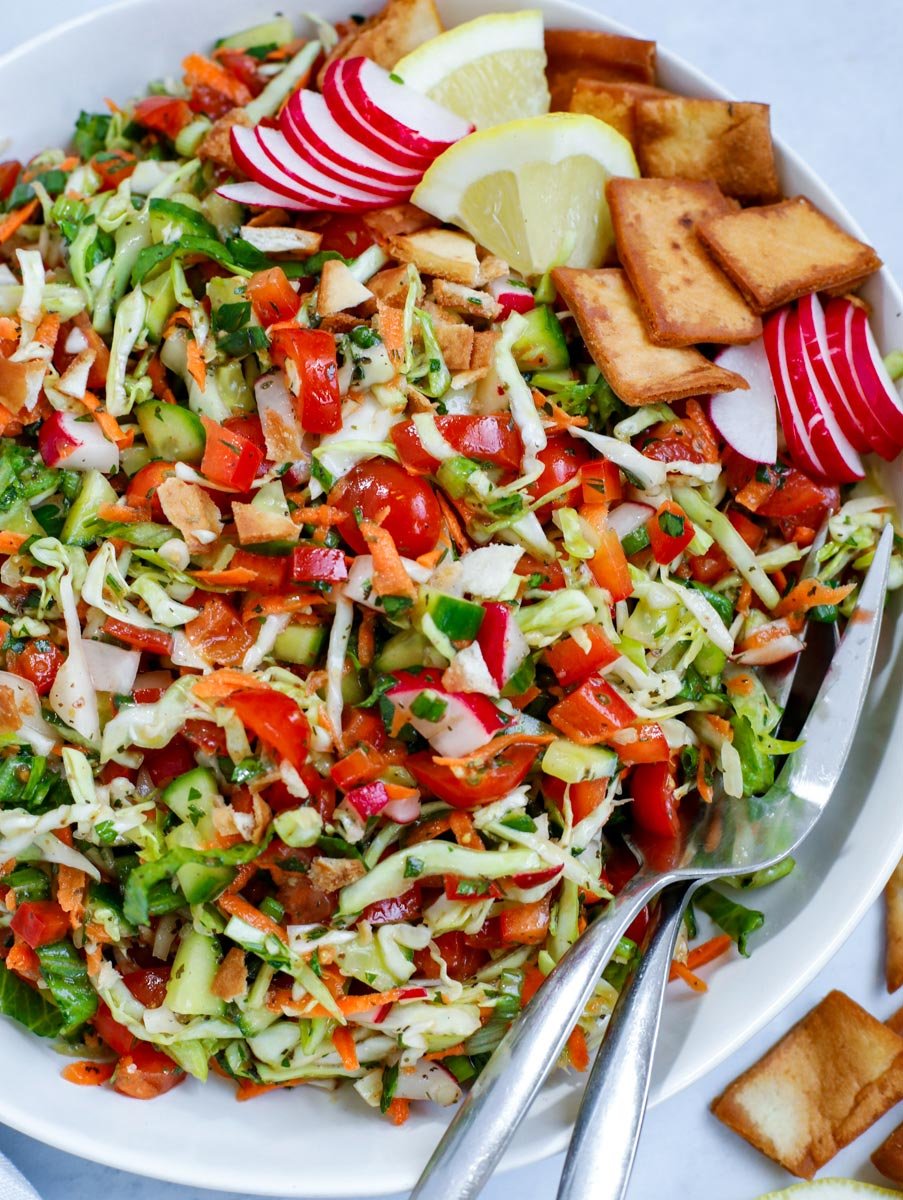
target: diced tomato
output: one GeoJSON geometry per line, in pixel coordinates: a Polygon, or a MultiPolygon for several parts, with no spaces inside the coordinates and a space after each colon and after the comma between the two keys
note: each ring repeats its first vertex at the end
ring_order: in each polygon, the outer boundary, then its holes
{"type": "Polygon", "coordinates": [[[15,186],[22,169],[22,164],[16,160],[5,160],[0,163],[0,201],[5,201],[9,196],[15,186]]]}
{"type": "Polygon", "coordinates": [[[97,1009],[92,1019],[92,1023],[97,1033],[110,1049],[120,1056],[129,1053],[136,1043],[136,1039],[129,1029],[115,1020],[109,1008],[104,1001],[99,1000],[97,1009]]]}
{"type": "MultiPolygon", "coordinates": [[[[605,799],[608,789],[609,779],[599,779],[570,784],[569,796],[573,820],[575,824],[591,814],[605,799]]],[[[543,775],[542,787],[547,796],[563,811],[566,784],[556,777],[543,775]]]]}
{"type": "Polygon", "coordinates": [[[385,726],[380,716],[374,710],[357,707],[346,708],[343,723],[343,739],[346,747],[362,745],[366,748],[382,749],[387,740],[385,726]]]}
{"type": "MultiPolygon", "coordinates": [[[[531,499],[536,500],[573,479],[592,458],[592,452],[586,443],[578,440],[565,433],[551,435],[545,448],[538,453],[537,457],[544,469],[539,478],[526,489],[531,499]]],[[[535,512],[541,523],[547,521],[555,508],[572,503],[573,494],[567,493],[549,502],[535,512]]]]}
{"type": "Polygon", "coordinates": [[[206,436],[205,448],[200,470],[203,475],[212,482],[243,491],[249,490],[264,460],[264,455],[258,447],[235,430],[229,430],[202,415],[206,436]]]}
{"type": "Polygon", "coordinates": [[[582,744],[591,744],[605,741],[613,731],[621,729],[630,724],[636,719],[636,714],[608,682],[599,676],[592,675],[579,688],[553,706],[548,715],[549,721],[569,737],[582,744]]]}
{"type": "Polygon", "coordinates": [[[226,702],[233,710],[248,730],[257,736],[266,746],[299,770],[305,762],[309,737],[309,726],[306,718],[294,700],[280,692],[268,689],[247,689],[233,693],[226,702]]]}
{"type": "Polygon", "coordinates": [[[155,786],[163,787],[173,779],[193,769],[196,765],[194,752],[190,744],[181,734],[177,734],[167,745],[161,748],[149,748],[144,750],[142,766],[147,770],[155,786]]]}
{"type": "Polygon", "coordinates": [[[361,918],[372,924],[385,924],[419,920],[421,913],[421,890],[419,884],[414,884],[410,889],[398,897],[390,898],[372,904],[365,909],[361,918]]]}
{"type": "Polygon", "coordinates": [[[199,83],[192,87],[188,103],[193,113],[203,115],[215,121],[224,116],[235,106],[229,96],[215,88],[203,83],[199,83]]]}
{"type": "Polygon", "coordinates": [[[120,1057],[113,1078],[113,1087],[117,1092],[135,1099],[152,1099],[167,1092],[184,1080],[186,1076],[184,1070],[164,1053],[148,1043],[136,1041],[130,1052],[120,1057]]]}
{"type": "Polygon", "coordinates": [[[684,461],[699,463],[717,460],[717,446],[709,426],[702,427],[691,419],[678,419],[671,421],[659,423],[644,431],[634,439],[634,446],[647,457],[661,462],[684,461]]]}
{"type": "Polygon", "coordinates": [[[674,777],[669,762],[658,762],[639,765],[633,770],[628,788],[633,798],[632,812],[634,820],[640,828],[657,837],[673,838],[678,834],[680,826],[677,811],[677,802],[674,795],[674,777]]]}
{"type": "MultiPolygon", "coordinates": [[[[716,582],[733,569],[725,553],[717,543],[714,543],[704,555],[690,556],[689,565],[693,578],[707,584],[716,582]]],[[[756,550],[764,537],[765,530],[747,517],[735,507],[726,514],[731,523],[751,549],[756,550]]]]}
{"type": "Polygon", "coordinates": [[[199,614],[185,626],[185,634],[192,646],[211,662],[226,666],[237,666],[254,642],[253,635],[239,619],[228,600],[221,595],[210,595],[204,602],[199,614]]]}
{"type": "Polygon", "coordinates": [[[153,519],[159,522],[165,522],[166,518],[157,495],[157,490],[164,479],[174,475],[174,464],[155,460],[139,470],[130,481],[126,493],[126,503],[136,507],[150,505],[153,519]]]}
{"type": "Polygon", "coordinates": [[[171,967],[165,963],[133,971],[122,976],[127,988],[139,1002],[150,1008],[159,1008],[165,1002],[167,989],[171,974],[171,967]]]}
{"type": "Polygon", "coordinates": [[[618,735],[608,743],[616,750],[621,761],[626,764],[635,764],[667,761],[670,756],[670,748],[660,725],[654,722],[646,722],[635,725],[631,729],[623,731],[624,735],[633,733],[637,736],[633,740],[623,739],[618,735]]]}
{"type": "Polygon", "coordinates": [[[420,751],[407,758],[406,765],[420,786],[437,798],[457,808],[467,809],[490,803],[501,798],[523,782],[533,765],[539,752],[537,746],[513,744],[502,750],[496,757],[481,765],[469,767],[460,778],[450,767],[435,762],[431,751],[420,751]]]}
{"type": "Polygon", "coordinates": [[[346,258],[355,258],[376,241],[361,215],[349,214],[332,216],[323,228],[322,233],[321,252],[333,251],[346,258]]]}
{"type": "Polygon", "coordinates": [[[161,655],[167,655],[171,653],[172,647],[172,636],[164,631],[141,628],[115,618],[107,617],[103,627],[103,632],[137,649],[161,655]]]}
{"type": "Polygon", "coordinates": [[[273,334],[271,348],[272,357],[277,366],[283,366],[290,360],[297,375],[299,392],[293,395],[298,420],[305,431],[312,433],[331,433],[341,429],[341,401],[339,391],[335,337],[327,331],[298,328],[278,328],[273,334]]]}
{"type": "Polygon", "coordinates": [[[255,315],[260,324],[266,328],[277,322],[290,320],[300,308],[301,298],[293,288],[282,268],[277,266],[256,273],[247,281],[247,293],[253,307],[255,315]]]}
{"type": "Polygon", "coordinates": [[[557,559],[551,562],[541,561],[525,554],[519,561],[515,569],[516,574],[529,580],[531,576],[535,578],[530,586],[549,591],[560,590],[566,586],[563,570],[557,559]]]}
{"type": "MultiPolygon", "coordinates": [[[[515,471],[519,469],[524,448],[519,433],[508,415],[438,415],[435,419],[437,429],[446,442],[462,456],[494,465],[506,470],[515,471]]],[[[413,421],[405,421],[391,427],[391,436],[405,467],[420,474],[434,474],[440,463],[424,449],[413,421]]]]}
{"type": "Polygon", "coordinates": [[[342,582],[348,578],[348,570],[345,555],[341,549],[324,547],[306,546],[298,546],[293,549],[291,563],[291,579],[296,582],[342,582]]]}
{"type": "Polygon", "coordinates": [[[264,594],[283,594],[289,586],[291,558],[287,555],[261,555],[239,547],[228,563],[228,568],[239,568],[256,572],[254,580],[247,585],[248,590],[264,594]]]}
{"type": "Polygon", "coordinates": [[[547,936],[550,919],[550,900],[547,896],[538,901],[503,910],[498,916],[500,939],[503,945],[514,944],[541,944],[547,936]]]}
{"type": "Polygon", "coordinates": [[[224,427],[228,430],[236,432],[249,441],[266,457],[266,444],[260,418],[255,412],[227,418],[223,423],[224,427]]]}
{"type": "Polygon", "coordinates": [[[43,696],[49,693],[60,668],[65,661],[65,657],[56,645],[43,639],[29,641],[20,653],[10,652],[7,658],[7,669],[33,683],[39,695],[43,696]]]}
{"type": "Polygon", "coordinates": [[[387,765],[385,757],[375,749],[360,746],[330,767],[330,775],[334,783],[343,791],[347,791],[354,787],[373,781],[380,775],[387,765]]]}
{"type": "Polygon", "coordinates": [[[625,936],[634,941],[637,945],[641,945],[649,925],[650,916],[648,906],[644,906],[625,932],[625,936]]]}
{"type": "Polygon", "coordinates": [[[99,152],[90,161],[90,166],[101,180],[99,191],[115,190],[122,182],[133,174],[138,161],[137,157],[130,152],[122,149],[99,152]]]}
{"type": "Polygon", "coordinates": [[[10,922],[10,929],[30,947],[34,949],[59,941],[69,932],[69,918],[67,914],[56,901],[45,900],[25,901],[18,905],[10,922]]]}
{"type": "Polygon", "coordinates": [[[604,458],[584,464],[581,468],[582,496],[584,504],[609,504],[623,498],[623,488],[620,470],[617,465],[604,458]]]}
{"type": "Polygon", "coordinates": [[[182,731],[187,740],[209,754],[220,755],[226,754],[227,750],[225,730],[211,721],[195,720],[190,720],[185,723],[182,731]]]}
{"type": "Polygon", "coordinates": [[[586,650],[575,637],[570,636],[555,643],[545,651],[545,661],[554,673],[559,683],[565,687],[581,682],[590,674],[612,663],[619,657],[619,653],[612,645],[600,627],[594,624],[583,627],[583,637],[591,643],[586,650]]]}
{"type": "Polygon", "coordinates": [[[137,124],[160,133],[173,140],[193,118],[192,109],[185,100],[166,96],[151,96],[136,103],[133,113],[133,118],[137,124]]]}
{"type": "Polygon", "coordinates": [[[222,48],[217,50],[215,56],[226,70],[237,79],[244,84],[253,97],[259,95],[265,85],[265,81],[260,74],[257,60],[251,55],[237,49],[222,48]]]}
{"type": "Polygon", "coordinates": [[[654,559],[661,564],[670,563],[688,546],[695,536],[695,530],[689,519],[680,507],[672,501],[664,501],[646,524],[654,559]]]}
{"type": "Polygon", "coordinates": [[[781,465],[777,473],[777,487],[771,496],[755,510],[759,515],[772,518],[801,517],[821,510],[826,514],[835,511],[839,505],[839,488],[835,485],[819,483],[811,479],[798,469],[781,465]]]}
{"type": "MultiPolygon", "coordinates": [[[[434,940],[445,962],[448,975],[453,979],[461,981],[471,978],[486,962],[488,958],[486,951],[470,945],[462,931],[454,931],[438,935],[434,940]]],[[[415,971],[418,977],[439,978],[440,966],[433,960],[428,947],[414,952],[415,971]]]]}
{"type": "Polygon", "coordinates": [[[359,529],[356,517],[358,509],[365,519],[374,520],[386,509],[390,510],[381,525],[392,537],[400,554],[415,558],[433,549],[439,537],[441,526],[441,513],[433,491],[426,481],[408,474],[400,465],[386,459],[373,459],[357,465],[342,478],[329,493],[329,504],[346,512],[346,519],[338,526],[343,539],[358,553],[369,554],[369,548],[359,529]]]}
{"type": "Polygon", "coordinates": [[[633,593],[628,561],[617,532],[609,525],[607,505],[583,505],[579,512],[592,528],[599,542],[599,548],[587,564],[597,584],[609,592],[613,603],[627,598],[633,593]]]}

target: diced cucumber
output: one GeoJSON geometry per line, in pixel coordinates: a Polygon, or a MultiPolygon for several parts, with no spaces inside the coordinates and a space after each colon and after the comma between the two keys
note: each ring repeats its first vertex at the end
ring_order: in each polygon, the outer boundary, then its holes
{"type": "Polygon", "coordinates": [[[551,308],[546,305],[539,305],[522,316],[528,324],[523,333],[512,346],[512,352],[518,367],[522,372],[539,370],[556,371],[569,366],[570,358],[566,339],[561,325],[551,308]]]}
{"type": "Polygon", "coordinates": [[[418,629],[401,630],[386,642],[377,656],[375,662],[377,670],[388,673],[417,666],[446,666],[446,661],[418,629]]]}
{"type": "Polygon", "coordinates": [[[135,416],[153,456],[169,462],[199,463],[203,458],[206,440],[203,424],[197,414],[180,405],[151,400],[136,406],[135,416]]]}
{"type": "Polygon", "coordinates": [[[61,541],[67,545],[89,546],[95,539],[95,534],[90,531],[100,506],[104,504],[115,504],[117,500],[116,492],[103,474],[95,470],[85,472],[81,487],[70,509],[61,532],[61,541]]]}
{"type": "Polygon", "coordinates": [[[236,1018],[236,1022],[243,1035],[248,1038],[258,1036],[280,1019],[280,1013],[272,1012],[265,1008],[256,1008],[250,1010],[240,1011],[236,1018]]]}
{"type": "Polygon", "coordinates": [[[721,674],[727,661],[725,653],[720,649],[710,642],[706,642],[695,658],[693,664],[702,676],[710,678],[721,674]]]}
{"type": "Polygon", "coordinates": [[[273,651],[274,657],[278,660],[306,666],[313,666],[316,662],[325,639],[326,631],[325,626],[307,625],[289,625],[277,635],[273,651]]]}
{"type": "Polygon", "coordinates": [[[247,288],[247,280],[241,276],[218,276],[209,280],[206,286],[206,293],[211,305],[212,310],[215,314],[225,304],[248,303],[247,288]]]}
{"type": "Polygon", "coordinates": [[[162,800],[184,823],[196,826],[202,818],[208,817],[219,794],[215,774],[207,768],[197,767],[173,779],[162,792],[162,800]]]}
{"type": "Polygon", "coordinates": [[[184,158],[193,158],[202,142],[212,127],[212,123],[206,116],[200,115],[183,127],[177,135],[174,143],[177,153],[184,158]]]}
{"type": "Polygon", "coordinates": [[[286,17],[277,17],[270,21],[259,24],[229,36],[219,39],[215,44],[216,48],[248,50],[268,46],[280,47],[292,41],[294,34],[291,20],[286,17]]]}
{"type": "Polygon", "coordinates": [[[126,475],[130,478],[136,474],[151,461],[151,453],[148,447],[144,445],[133,445],[122,450],[120,457],[121,466],[126,475]]]}
{"type": "Polygon", "coordinates": [[[579,382],[579,375],[574,371],[566,369],[555,371],[538,371],[534,373],[531,382],[535,387],[548,392],[556,392],[579,382]]]}
{"type": "Polygon", "coordinates": [[[617,764],[617,756],[614,751],[602,746],[582,746],[564,739],[559,739],[549,744],[544,754],[541,765],[542,771],[567,783],[573,784],[596,779],[609,778],[615,771],[617,764]]]}
{"type": "Polygon", "coordinates": [[[211,991],[212,985],[220,963],[220,954],[218,944],[214,938],[197,932],[193,929],[186,929],[182,935],[167,988],[167,1004],[177,1014],[191,1016],[221,1016],[225,1011],[225,1003],[211,991]]]}
{"type": "Polygon", "coordinates": [[[169,318],[178,306],[172,274],[167,272],[152,279],[142,282],[142,289],[148,299],[147,311],[145,321],[149,338],[153,342],[159,342],[162,338],[164,329],[169,318]]]}
{"type": "Polygon", "coordinates": [[[528,691],[535,681],[535,663],[533,657],[528,655],[519,666],[515,672],[504,686],[501,693],[503,697],[519,696],[528,691]]]}
{"type": "Polygon", "coordinates": [[[243,214],[243,208],[235,202],[221,196],[214,191],[209,193],[202,202],[202,210],[216,228],[220,239],[224,241],[228,238],[236,236],[240,230],[243,214]]]}
{"type": "Polygon", "coordinates": [[[151,197],[148,205],[151,233],[154,243],[174,243],[187,235],[208,237],[219,239],[215,228],[200,211],[199,203],[191,196],[192,204],[161,197],[151,197]]]}
{"type": "Polygon", "coordinates": [[[44,536],[45,531],[34,515],[32,510],[26,502],[20,501],[0,515],[0,529],[30,536],[44,536]]]}
{"type": "Polygon", "coordinates": [[[359,671],[351,670],[345,670],[342,679],[341,688],[343,703],[351,706],[356,705],[366,698],[367,692],[363,685],[359,671]]]}
{"type": "Polygon", "coordinates": [[[222,400],[231,413],[239,414],[255,411],[256,406],[253,392],[247,381],[242,361],[232,360],[215,368],[216,385],[222,400]]]}
{"type": "Polygon", "coordinates": [[[215,898],[232,882],[236,873],[234,868],[227,866],[204,866],[203,864],[185,863],[177,870],[176,877],[184,895],[189,904],[203,904],[215,898]]]}
{"type": "Polygon", "coordinates": [[[477,636],[486,612],[481,605],[464,599],[429,589],[423,589],[421,595],[425,605],[425,610],[431,617],[436,628],[452,641],[471,641],[477,636]]]}

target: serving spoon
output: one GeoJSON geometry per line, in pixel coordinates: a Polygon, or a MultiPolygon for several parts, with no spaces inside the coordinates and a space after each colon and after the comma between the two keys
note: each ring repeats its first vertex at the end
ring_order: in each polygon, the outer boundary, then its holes
{"type": "Polygon", "coordinates": [[[860,717],[876,653],[894,533],[890,526],[883,531],[853,614],[802,731],[803,746],[788,757],[778,779],[765,795],[731,805],[729,830],[721,807],[703,807],[682,835],[669,863],[658,870],[648,857],[603,914],[587,926],[499,1044],[435,1150],[412,1193],[410,1200],[471,1200],[478,1195],[561,1054],[572,1027],[584,1009],[625,930],[648,902],[671,884],[695,884],[772,867],[796,849],[819,819],[843,771],[860,717]]]}

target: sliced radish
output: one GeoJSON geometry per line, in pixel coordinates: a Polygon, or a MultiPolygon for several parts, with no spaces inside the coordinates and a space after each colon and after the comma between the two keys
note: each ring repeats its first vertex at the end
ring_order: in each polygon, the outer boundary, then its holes
{"type": "Polygon", "coordinates": [[[788,321],[796,317],[789,308],[782,308],[765,321],[763,340],[777,400],[782,427],[791,457],[802,470],[811,475],[825,476],[826,472],[815,453],[795,397],[787,363],[785,340],[785,332],[788,321]]]}
{"type": "Polygon", "coordinates": [[[258,142],[275,166],[286,173],[302,188],[306,190],[322,192],[332,207],[364,206],[372,208],[387,204],[386,194],[360,188],[332,179],[296,153],[283,133],[276,129],[260,125],[256,128],[255,133],[258,142]]]}
{"type": "Polygon", "coordinates": [[[508,723],[508,718],[496,709],[495,705],[484,695],[446,691],[441,685],[441,672],[429,669],[416,676],[401,672],[397,673],[398,684],[386,693],[394,705],[404,713],[406,719],[431,745],[442,756],[457,758],[467,755],[485,744],[508,723]],[[434,720],[414,715],[410,708],[424,692],[433,693],[445,706],[441,716],[434,720]]]}
{"type": "Polygon", "coordinates": [[[376,781],[349,790],[344,797],[345,801],[362,817],[366,819],[381,812],[389,802],[389,797],[385,784],[380,781],[376,781]]]}
{"type": "Polygon", "coordinates": [[[284,195],[255,181],[227,184],[217,188],[217,194],[247,207],[257,207],[266,208],[277,207],[292,211],[303,212],[316,211],[316,206],[284,195]]]}
{"type": "Polygon", "coordinates": [[[745,665],[772,665],[800,653],[804,648],[804,643],[791,632],[788,622],[782,618],[760,627],[740,648],[740,652],[736,656],[736,661],[745,665]]]}
{"type": "Polygon", "coordinates": [[[735,451],[751,461],[772,464],[777,459],[777,418],[775,390],[763,341],[758,339],[752,343],[727,347],[716,359],[719,366],[739,374],[749,382],[748,390],[713,395],[709,402],[709,415],[722,437],[735,451]]]}
{"type": "MultiPolygon", "coordinates": [[[[325,191],[314,185],[305,184],[285,170],[275,161],[272,151],[265,148],[260,136],[263,127],[252,129],[235,125],[231,131],[232,150],[237,163],[246,174],[265,187],[289,199],[297,200],[311,210],[332,211],[362,211],[375,206],[371,199],[359,201],[343,200],[334,192],[325,191]]],[[[269,130],[279,137],[278,131],[269,130]]],[[[287,146],[284,137],[281,141],[287,146]]]]}
{"type": "Polygon", "coordinates": [[[108,441],[99,425],[90,418],[79,418],[68,412],[55,412],[40,425],[38,436],[39,451],[44,462],[48,467],[59,467],[72,470],[97,470],[103,473],[112,473],[119,470],[119,450],[115,443],[108,441]]]}
{"type": "Polygon", "coordinates": [[[617,533],[618,539],[622,540],[641,526],[652,516],[655,510],[649,505],[627,501],[616,505],[609,513],[608,524],[617,533]]]}
{"type": "Polygon", "coordinates": [[[354,140],[361,142],[373,152],[389,159],[400,167],[412,171],[424,172],[433,160],[434,154],[414,153],[370,125],[350,99],[340,69],[340,62],[335,62],[328,69],[324,78],[322,94],[330,114],[338,125],[354,140]]]}
{"type": "Polygon", "coordinates": [[[409,198],[413,189],[413,185],[392,184],[377,180],[363,172],[340,166],[321,153],[303,134],[292,118],[287,105],[280,117],[280,130],[292,150],[311,170],[330,180],[333,186],[352,187],[368,190],[379,195],[384,203],[400,202],[409,198]]]}
{"type": "Polygon", "coordinates": [[[421,803],[419,795],[415,795],[391,801],[386,805],[383,811],[384,815],[396,823],[402,825],[411,824],[419,818],[421,811],[421,803]]]}
{"type": "Polygon", "coordinates": [[[893,431],[900,425],[895,403],[888,412],[885,405],[873,407],[860,383],[855,367],[852,347],[854,318],[859,308],[844,297],[830,300],[825,311],[825,323],[827,342],[832,363],[847,402],[868,432],[874,449],[885,458],[893,458],[903,443],[903,432],[894,437],[893,431]]]}
{"type": "MultiPolygon", "coordinates": [[[[830,349],[824,310],[817,295],[813,293],[799,300],[797,311],[801,336],[808,359],[837,422],[855,449],[862,453],[881,445],[889,445],[886,436],[880,426],[861,404],[854,404],[854,393],[849,394],[840,378],[830,349]]],[[[891,448],[890,458],[896,453],[896,448],[891,448]]]]}
{"type": "Polygon", "coordinates": [[[512,678],[529,653],[529,646],[516,621],[512,610],[508,605],[498,602],[488,602],[483,605],[485,615],[478,634],[477,641],[492,678],[500,690],[512,678]]]}
{"type": "Polygon", "coordinates": [[[338,65],[343,85],[350,101],[366,122],[392,140],[415,154],[434,157],[474,130],[474,125],[410,87],[368,58],[357,57],[340,61],[338,65]]]}
{"type": "Polygon", "coordinates": [[[283,129],[290,141],[295,133],[321,161],[328,160],[336,169],[356,174],[362,172],[376,184],[381,183],[413,189],[422,177],[422,170],[399,165],[387,157],[370,149],[367,145],[349,134],[333,117],[322,95],[305,90],[296,93],[290,98],[283,114],[286,124],[283,129]],[[291,132],[287,127],[290,118],[291,132]]]}
{"type": "Polygon", "coordinates": [[[535,298],[527,284],[512,279],[510,274],[489,282],[488,289],[490,293],[503,309],[503,316],[507,317],[511,312],[525,313],[532,310],[535,306],[535,298]]]}
{"type": "Polygon", "coordinates": [[[903,446],[903,401],[885,366],[871,331],[865,310],[847,301],[839,301],[849,305],[851,310],[849,342],[852,358],[853,369],[859,392],[866,406],[874,414],[888,434],[898,446],[903,446]]]}
{"type": "Polygon", "coordinates": [[[427,1100],[445,1107],[456,1103],[461,1099],[463,1092],[455,1077],[441,1063],[422,1060],[412,1068],[400,1070],[394,1094],[397,1098],[408,1100],[427,1100]]]}
{"type": "Polygon", "coordinates": [[[840,428],[816,376],[805,349],[798,317],[795,313],[788,319],[784,332],[786,359],[792,385],[798,408],[805,422],[812,445],[820,461],[824,464],[828,479],[839,482],[852,482],[864,477],[865,472],[858,454],[840,428]]]}
{"type": "Polygon", "coordinates": [[[511,877],[511,881],[516,887],[526,890],[539,886],[556,878],[563,870],[563,864],[554,866],[539,870],[515,875],[511,877]]]}

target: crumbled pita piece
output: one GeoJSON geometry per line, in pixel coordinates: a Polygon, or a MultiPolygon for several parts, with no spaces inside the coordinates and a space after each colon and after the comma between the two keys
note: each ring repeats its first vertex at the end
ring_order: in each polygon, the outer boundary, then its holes
{"type": "Polygon", "coordinates": [[[886,921],[886,942],[885,965],[886,983],[888,992],[896,992],[903,984],[903,859],[896,867],[887,884],[884,892],[886,921]]]}
{"type": "Polygon", "coordinates": [[[216,120],[199,145],[196,156],[203,161],[210,161],[243,179],[244,174],[237,165],[233,156],[231,141],[231,130],[234,125],[250,127],[253,123],[242,108],[238,107],[232,109],[216,120]]]}
{"type": "Polygon", "coordinates": [[[239,946],[233,946],[228,952],[217,970],[211,985],[211,991],[221,999],[230,1002],[246,994],[248,982],[245,953],[239,946]]]}
{"type": "Polygon", "coordinates": [[[190,552],[201,552],[209,547],[219,537],[223,527],[218,508],[206,492],[197,485],[172,476],[164,479],[157,488],[157,495],[166,518],[183,536],[190,552]]]}
{"type": "MultiPolygon", "coordinates": [[[[348,32],[333,49],[325,66],[338,59],[362,56],[368,57],[389,71],[403,57],[427,40],[443,32],[443,26],[433,0],[390,0],[381,11],[348,32]]],[[[325,67],[318,76],[318,82],[322,82],[325,67]]]]}
{"type": "Polygon", "coordinates": [[[390,239],[389,247],[394,256],[404,262],[413,263],[423,274],[439,277],[471,287],[478,282],[480,265],[478,260],[474,241],[465,234],[452,230],[434,228],[390,239]]]}
{"type": "Polygon", "coordinates": [[[655,83],[656,42],[598,31],[547,29],[544,34],[547,62],[546,72],[550,90],[552,111],[567,111],[576,83],[582,79],[614,80],[650,84],[655,83]]]}
{"type": "Polygon", "coordinates": [[[319,251],[322,240],[322,234],[314,231],[282,226],[256,226],[246,225],[241,227],[241,237],[262,252],[269,254],[290,254],[313,255],[319,251]]]}
{"type": "Polygon", "coordinates": [[[381,245],[385,245],[389,239],[417,232],[426,228],[436,227],[438,223],[434,217],[409,202],[371,211],[364,214],[362,219],[368,230],[381,245]]]}
{"type": "Polygon", "coordinates": [[[764,104],[660,95],[638,98],[635,111],[637,157],[643,176],[715,181],[724,193],[747,203],[772,203],[781,196],[770,126],[769,106],[764,104]]]}
{"type": "Polygon", "coordinates": [[[362,321],[360,317],[347,312],[338,312],[333,314],[329,314],[321,318],[318,328],[324,331],[338,335],[344,334],[361,325],[362,321]]]}
{"type": "Polygon", "coordinates": [[[502,308],[490,293],[473,289],[442,279],[434,279],[431,295],[436,302],[467,318],[478,319],[487,321],[494,320],[502,314],[502,308]]]}
{"type": "Polygon", "coordinates": [[[569,112],[594,116],[612,126],[636,147],[636,107],[638,99],[659,96],[665,97],[671,94],[661,89],[647,84],[579,78],[575,86],[568,107],[569,112]]]}
{"type": "Polygon", "coordinates": [[[474,339],[474,330],[465,323],[450,324],[434,322],[434,332],[448,370],[455,372],[469,369],[474,339]]]}
{"type": "Polygon", "coordinates": [[[715,183],[679,180],[612,178],[606,189],[620,259],[636,293],[652,339],[658,345],[687,346],[699,343],[733,344],[747,343],[762,335],[762,323],[722,271],[714,264],[694,233],[698,222],[716,214],[734,211],[737,203],[724,197],[715,183]]]}
{"type": "Polygon", "coordinates": [[[374,297],[374,293],[357,280],[347,265],[339,259],[331,259],[324,262],[317,291],[317,314],[323,317],[355,308],[374,297]]]}
{"type": "Polygon", "coordinates": [[[317,857],[313,860],[308,875],[308,879],[313,887],[327,893],[333,892],[354,882],[366,874],[366,867],[359,859],[317,857]]]}
{"type": "Polygon", "coordinates": [[[903,1125],[897,1127],[871,1155],[871,1161],[875,1167],[881,1174],[895,1183],[903,1185],[903,1125]]]}
{"type": "Polygon", "coordinates": [[[389,305],[397,307],[403,307],[406,301],[409,283],[407,266],[400,266],[382,270],[368,280],[368,286],[374,296],[381,301],[389,305]]]}
{"type": "Polygon", "coordinates": [[[287,516],[265,510],[252,504],[232,501],[232,510],[239,541],[242,545],[278,540],[296,540],[299,534],[299,527],[287,516]]]}
{"type": "Polygon", "coordinates": [[[508,263],[491,253],[487,253],[480,259],[480,264],[478,284],[484,286],[496,279],[502,278],[510,274],[510,267],[508,263]]]}
{"type": "Polygon", "coordinates": [[[47,368],[47,363],[41,360],[17,361],[0,356],[0,405],[15,417],[24,409],[32,409],[37,401],[47,368]]]}
{"type": "Polygon", "coordinates": [[[650,338],[636,297],[624,270],[610,268],[590,270],[557,267],[552,273],[553,282],[574,318],[592,357],[615,392],[625,404],[636,406],[717,392],[748,388],[748,384],[742,377],[709,361],[697,349],[658,346],[650,338]]]}
{"type": "Polygon", "coordinates": [[[848,234],[802,195],[773,205],[714,216],[699,224],[697,233],[717,262],[736,284],[755,310],[763,314],[811,292],[851,286],[881,267],[881,260],[871,247],[848,234]]]}
{"type": "Polygon", "coordinates": [[[711,1107],[717,1117],[761,1151],[799,1177],[809,1178],[903,1097],[903,1040],[844,994],[834,990],[761,1059],[736,1080],[711,1107]]]}
{"type": "Polygon", "coordinates": [[[475,332],[472,354],[468,369],[472,372],[477,373],[476,378],[482,378],[490,369],[493,363],[493,357],[496,343],[500,335],[497,331],[475,332]]]}

